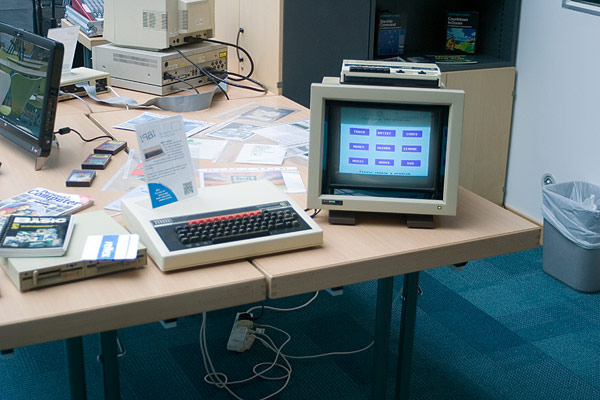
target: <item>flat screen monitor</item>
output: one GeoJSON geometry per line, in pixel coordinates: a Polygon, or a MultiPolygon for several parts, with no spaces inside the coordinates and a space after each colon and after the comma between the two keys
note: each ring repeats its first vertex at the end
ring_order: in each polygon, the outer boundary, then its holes
{"type": "Polygon", "coordinates": [[[330,210],[330,222],[347,223],[340,217],[349,212],[375,212],[407,214],[415,226],[421,223],[431,227],[433,215],[456,215],[464,97],[464,91],[437,88],[396,87],[340,84],[338,78],[324,78],[323,83],[311,86],[309,168],[307,199],[309,208],[330,210]]]}
{"type": "Polygon", "coordinates": [[[17,145],[36,156],[35,169],[41,169],[50,153],[53,139],[54,123],[60,83],[62,61],[64,51],[61,43],[0,23],[0,134],[17,145]]]}

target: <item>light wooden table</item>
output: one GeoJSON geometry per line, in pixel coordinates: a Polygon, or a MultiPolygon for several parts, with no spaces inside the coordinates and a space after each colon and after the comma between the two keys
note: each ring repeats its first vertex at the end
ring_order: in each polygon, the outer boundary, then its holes
{"type": "MultiPolygon", "coordinates": [[[[410,229],[406,227],[405,217],[400,215],[360,214],[357,226],[331,225],[327,222],[327,211],[321,212],[315,219],[324,230],[324,243],[322,247],[253,258],[252,262],[266,277],[269,298],[278,298],[370,280],[378,279],[378,291],[375,353],[373,371],[373,398],[384,396],[387,373],[387,358],[389,347],[393,277],[402,274],[405,280],[403,300],[397,393],[404,398],[408,396],[410,366],[416,310],[419,271],[446,265],[461,265],[469,261],[534,248],[539,244],[540,227],[465,189],[460,188],[457,216],[443,216],[435,218],[436,229],[410,229]]],[[[308,110],[281,96],[271,96],[253,100],[261,103],[279,107],[298,108],[300,111],[283,120],[308,118],[308,110]]],[[[249,101],[241,99],[214,104],[209,113],[204,111],[184,114],[188,118],[214,121],[211,115],[233,109],[249,101]]],[[[95,114],[92,119],[116,135],[112,126],[131,118],[132,111],[95,114]]],[[[306,184],[306,162],[288,160],[284,165],[298,166],[306,184]]],[[[239,167],[239,164],[223,164],[201,163],[204,167],[239,167]]],[[[224,159],[233,159],[241,144],[237,142],[227,150],[233,153],[224,159]]],[[[306,195],[294,195],[300,205],[306,204],[306,195]]]]}
{"type": "MultiPolygon", "coordinates": [[[[330,225],[327,221],[327,211],[321,212],[315,219],[324,230],[324,243],[322,247],[252,258],[252,263],[266,276],[268,297],[278,298],[370,280],[378,279],[378,292],[372,394],[373,399],[384,396],[388,371],[386,362],[389,350],[393,280],[396,275],[404,275],[404,293],[401,324],[401,339],[398,364],[397,393],[404,398],[408,396],[410,367],[416,310],[419,271],[446,265],[461,265],[469,261],[534,248],[539,244],[540,227],[460,187],[458,212],[456,216],[435,217],[436,229],[410,229],[406,227],[405,216],[399,215],[361,214],[357,226],[330,225]]],[[[249,102],[248,98],[214,103],[210,110],[184,114],[186,118],[220,122],[211,117],[249,102]]],[[[281,121],[309,118],[308,110],[280,95],[251,99],[262,104],[300,110],[281,121]]],[[[96,124],[103,126],[113,134],[119,134],[112,126],[142,112],[141,110],[94,114],[92,118],[96,124]]],[[[242,143],[235,143],[227,148],[230,153],[223,163],[200,162],[201,167],[239,167],[244,166],[225,161],[234,159],[242,143]]],[[[306,185],[306,162],[296,159],[285,161],[284,166],[298,166],[306,185]]],[[[306,196],[302,194],[292,196],[302,205],[306,205],[306,196]]],[[[249,142],[261,139],[253,138],[249,142]]],[[[173,113],[160,112],[169,115],[173,113]]]]}
{"type": "MultiPolygon", "coordinates": [[[[264,300],[266,296],[265,276],[244,260],[165,274],[159,270],[149,257],[148,265],[143,268],[23,293],[18,291],[4,272],[0,272],[0,351],[60,339],[67,339],[67,350],[71,373],[70,379],[73,398],[85,398],[85,380],[83,372],[82,346],[80,336],[100,332],[103,344],[105,383],[105,396],[111,398],[119,393],[117,359],[107,355],[114,354],[115,330],[121,328],[264,300]]],[[[80,168],[81,162],[100,141],[85,143],[73,133],[58,138],[61,148],[53,148],[45,167],[39,171],[34,171],[34,158],[0,136],[0,153],[3,163],[0,169],[0,200],[39,186],[60,192],[91,195],[95,202],[94,206],[83,211],[101,210],[103,206],[124,194],[116,191],[100,191],[101,187],[118,169],[127,157],[124,151],[117,154],[105,170],[97,171],[97,179],[90,188],[65,187],[65,181],[71,170],[80,168]]],[[[76,129],[85,137],[89,138],[103,134],[84,114],[62,113],[64,103],[60,103],[55,127],[69,126],[76,129]]]]}
{"type": "MultiPolygon", "coordinates": [[[[150,287],[158,281],[170,288],[179,287],[178,277],[211,275],[223,285],[209,288],[203,287],[182,293],[155,292],[157,297],[152,299],[122,299],[118,306],[113,303],[103,304],[100,298],[89,316],[98,316],[100,325],[93,328],[97,331],[103,329],[102,314],[115,307],[127,315],[128,309],[124,303],[137,302],[143,305],[164,305],[190,302],[188,311],[195,307],[193,296],[215,294],[214,300],[219,297],[219,289],[225,289],[228,273],[239,267],[246,275],[240,284],[247,293],[232,301],[250,302],[258,299],[261,288],[263,297],[277,298],[375,279],[379,279],[378,288],[375,352],[373,371],[373,398],[381,398],[385,393],[389,347],[393,278],[398,275],[404,275],[404,291],[397,385],[398,396],[407,396],[416,309],[419,271],[446,265],[459,264],[472,260],[533,248],[539,244],[540,228],[462,188],[459,192],[458,214],[454,217],[436,217],[436,229],[407,229],[403,215],[360,214],[357,226],[328,225],[326,211],[318,215],[316,220],[324,230],[324,243],[322,247],[253,258],[254,271],[247,270],[247,264],[243,262],[179,272],[166,276],[155,268],[147,267],[146,272],[134,271],[119,274],[109,278],[71,284],[51,289],[58,292],[74,290],[69,287],[89,285],[95,287],[113,279],[119,282],[131,276],[131,284],[137,284],[137,278],[150,287]]],[[[85,117],[71,101],[60,108],[69,111],[58,119],[56,126],[76,125],[87,131],[97,133],[99,127],[136,147],[135,133],[112,128],[117,124],[139,115],[143,110],[102,110],[85,117]]],[[[280,122],[308,118],[308,110],[281,96],[254,96],[225,101],[215,101],[209,110],[183,114],[187,118],[220,123],[213,116],[253,101],[273,106],[294,108],[299,110],[280,122]]],[[[43,170],[27,183],[25,189],[36,184],[44,186],[45,174],[50,177],[52,171],[59,171],[64,178],[77,162],[63,164],[64,159],[78,160],[89,152],[84,144],[69,140],[60,150],[59,157],[53,160],[52,154],[46,166],[50,172],[43,170]]],[[[256,165],[232,164],[241,143],[229,145],[221,163],[200,162],[198,167],[239,167],[256,165]]],[[[122,152],[118,154],[94,185],[98,189],[123,163],[126,155],[122,152]]],[[[110,191],[95,193],[98,205],[103,205],[123,194],[110,191]]],[[[290,159],[283,165],[298,167],[306,182],[306,162],[290,159]]],[[[8,175],[10,183],[25,185],[14,175],[8,175]]],[[[302,206],[306,202],[305,195],[293,195],[302,206]]],[[[168,313],[151,315],[154,320],[168,318],[168,313]]],[[[127,93],[142,102],[145,94],[127,93]]],[[[109,292],[121,283],[106,284],[109,292]]],[[[32,317],[32,323],[37,323],[42,314],[32,317]]],[[[9,298],[26,296],[14,293],[9,298]]],[[[87,309],[78,314],[88,316],[87,309]]],[[[169,116],[174,113],[155,111],[169,116]]],[[[115,329],[119,326],[110,326],[105,329],[115,329]]],[[[145,322],[135,320],[132,325],[145,322]]],[[[0,335],[5,327],[0,324],[0,335]]],[[[48,289],[44,289],[39,295],[44,295],[48,289]]],[[[23,191],[15,189],[13,194],[23,191]]]]}
{"type": "Polygon", "coordinates": [[[303,251],[253,258],[252,263],[266,275],[269,298],[277,298],[370,280],[379,279],[376,316],[372,395],[373,400],[385,397],[388,372],[389,336],[391,323],[393,276],[404,275],[400,337],[396,383],[396,398],[408,399],[409,385],[417,302],[419,271],[447,265],[462,265],[469,261],[538,247],[540,236],[540,227],[516,215],[465,189],[459,188],[457,216],[439,216],[434,219],[436,225],[435,229],[411,229],[406,227],[405,217],[401,215],[362,214],[358,218],[356,226],[330,225],[327,221],[327,212],[321,212],[315,219],[324,230],[324,242],[322,247],[303,251]]]}

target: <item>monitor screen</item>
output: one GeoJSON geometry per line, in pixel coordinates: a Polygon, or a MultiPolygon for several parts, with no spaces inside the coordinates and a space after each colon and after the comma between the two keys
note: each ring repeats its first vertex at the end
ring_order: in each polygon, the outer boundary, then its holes
{"type": "Polygon", "coordinates": [[[456,204],[464,96],[463,91],[434,88],[392,87],[342,84],[335,78],[325,78],[323,84],[313,84],[311,88],[311,117],[307,203],[310,208],[344,211],[360,211],[431,215],[452,215],[456,213],[456,204]]]}
{"type": "Polygon", "coordinates": [[[402,192],[411,191],[420,193],[431,198],[439,194],[438,186],[443,183],[443,171],[440,167],[444,136],[447,131],[447,106],[432,106],[328,100],[325,104],[325,133],[329,151],[325,155],[327,162],[327,178],[324,182],[324,191],[336,192],[364,189],[370,189],[373,195],[402,196],[402,192]]]}
{"type": "Polygon", "coordinates": [[[63,55],[63,45],[52,40],[0,23],[0,134],[39,158],[47,158],[50,152],[53,138],[54,123],[63,55]]]}

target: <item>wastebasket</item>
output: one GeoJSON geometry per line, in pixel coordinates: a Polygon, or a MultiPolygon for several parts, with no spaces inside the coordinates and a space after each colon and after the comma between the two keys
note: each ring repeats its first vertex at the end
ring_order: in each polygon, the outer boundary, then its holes
{"type": "Polygon", "coordinates": [[[584,182],[574,181],[544,186],[542,191],[543,199],[542,208],[544,236],[543,251],[543,270],[550,275],[571,287],[579,291],[588,293],[600,291],[600,186],[584,182]]]}

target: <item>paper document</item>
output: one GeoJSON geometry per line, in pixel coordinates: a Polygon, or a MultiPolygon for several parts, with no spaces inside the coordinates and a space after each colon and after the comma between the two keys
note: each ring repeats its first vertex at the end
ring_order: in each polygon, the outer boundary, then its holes
{"type": "Polygon", "coordinates": [[[252,120],[263,123],[271,123],[283,118],[298,110],[271,106],[253,102],[214,116],[214,118],[223,120],[240,119],[252,120]]]}
{"type": "MultiPolygon", "coordinates": [[[[136,126],[140,124],[164,118],[167,118],[167,116],[150,112],[144,112],[144,113],[134,118],[114,126],[114,128],[118,129],[129,130],[134,131],[136,126]]],[[[186,136],[189,137],[206,129],[214,125],[214,123],[194,120],[187,119],[183,119],[186,136]]]]}
{"type": "Polygon", "coordinates": [[[290,146],[309,143],[309,120],[300,120],[292,123],[276,125],[263,128],[255,129],[253,132],[259,135],[274,141],[283,146],[290,146]]]}
{"type": "Polygon", "coordinates": [[[257,167],[255,168],[221,168],[199,169],[199,175],[200,187],[206,187],[215,186],[259,180],[268,180],[275,185],[287,193],[304,193],[306,190],[299,172],[296,167],[257,167]]]}
{"type": "Polygon", "coordinates": [[[154,208],[186,198],[195,196],[197,192],[196,181],[186,137],[184,131],[183,118],[179,116],[174,116],[136,125],[136,132],[143,165],[145,180],[148,186],[151,203],[154,208]]]}
{"type": "Polygon", "coordinates": [[[228,140],[243,141],[253,136],[254,134],[253,130],[260,127],[255,125],[250,124],[246,124],[237,122],[229,122],[214,128],[215,130],[205,134],[207,136],[214,137],[228,140]]]}
{"type": "Polygon", "coordinates": [[[48,29],[47,37],[62,43],[64,47],[64,51],[62,69],[63,78],[71,72],[74,57],[78,40],[79,30],[79,26],[70,26],[72,27],[54,28],[48,29]]]}
{"type": "Polygon", "coordinates": [[[245,144],[242,148],[235,162],[240,163],[265,164],[280,165],[282,164],[286,153],[286,149],[277,145],[253,144],[245,144]]]}
{"type": "Polygon", "coordinates": [[[147,185],[142,184],[127,193],[116,200],[103,207],[107,210],[109,210],[121,212],[121,201],[126,198],[141,197],[149,194],[147,185]]]}
{"type": "Polygon", "coordinates": [[[228,142],[224,140],[216,140],[196,138],[189,138],[187,139],[190,152],[192,158],[199,159],[205,159],[214,161],[218,158],[225,148],[228,142]]]}

